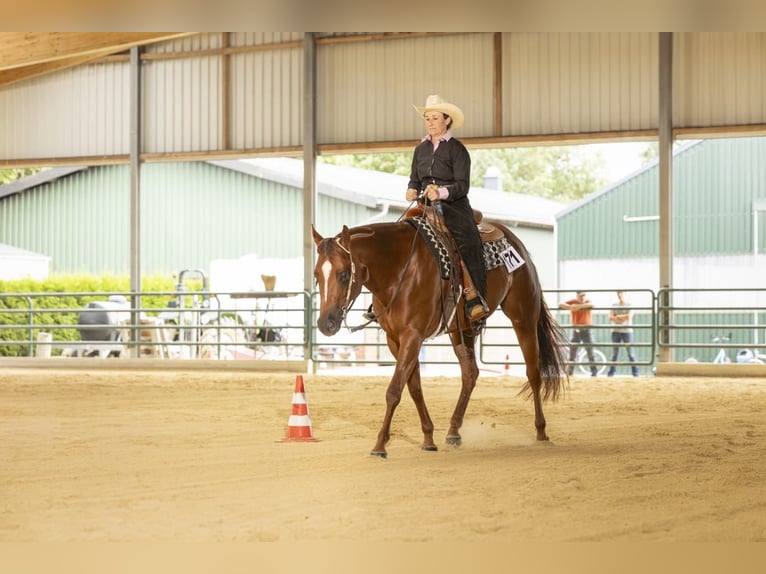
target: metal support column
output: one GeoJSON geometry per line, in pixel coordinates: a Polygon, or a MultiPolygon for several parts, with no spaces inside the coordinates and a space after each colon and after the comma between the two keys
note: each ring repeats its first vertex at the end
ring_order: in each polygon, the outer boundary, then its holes
{"type": "Polygon", "coordinates": [[[130,167],[130,289],[133,294],[131,304],[131,325],[135,328],[131,329],[131,349],[135,349],[135,356],[140,356],[140,317],[141,299],[140,295],[141,287],[141,223],[140,210],[141,124],[141,82],[140,47],[135,46],[130,49],[130,151],[129,155],[130,167]]]}
{"type": "MultiPolygon", "coordinates": [[[[303,80],[303,155],[304,167],[303,190],[303,246],[304,268],[304,290],[310,292],[313,285],[314,246],[311,225],[315,222],[317,197],[315,181],[316,167],[316,48],[314,33],[305,33],[304,37],[303,80]]],[[[313,302],[309,301],[308,324],[306,328],[306,343],[304,347],[304,357],[309,360],[310,340],[313,329],[313,302]]]]}
{"type": "MultiPolygon", "coordinates": [[[[661,287],[659,305],[669,309],[672,305],[672,296],[669,290],[673,284],[673,252],[672,165],[673,127],[672,118],[672,61],[673,35],[669,32],[660,32],[659,37],[659,114],[658,119],[659,141],[659,283],[661,287]]],[[[671,358],[671,349],[661,345],[670,342],[670,330],[666,328],[671,322],[671,312],[664,310],[659,313],[658,320],[659,362],[669,362],[671,358]]]]}

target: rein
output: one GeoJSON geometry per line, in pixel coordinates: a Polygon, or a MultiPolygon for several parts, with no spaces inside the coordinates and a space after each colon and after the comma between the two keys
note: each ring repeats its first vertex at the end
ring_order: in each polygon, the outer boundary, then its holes
{"type": "MultiPolygon", "coordinates": [[[[351,266],[351,275],[345,301],[342,307],[342,319],[347,329],[353,333],[365,327],[376,319],[369,319],[364,323],[351,328],[347,322],[347,314],[353,304],[358,296],[351,298],[352,289],[355,279],[355,265],[350,248],[350,241],[348,249],[340,243],[340,238],[336,237],[335,241],[339,248],[349,255],[351,266]]],[[[387,313],[400,292],[404,278],[411,262],[418,235],[415,231],[405,266],[399,277],[399,281],[395,291],[391,299],[380,314],[379,317],[387,313]]]]}
{"type": "Polygon", "coordinates": [[[348,254],[349,256],[351,267],[351,276],[348,285],[346,296],[342,310],[342,317],[345,324],[348,311],[355,301],[358,296],[351,298],[352,289],[354,284],[356,271],[355,264],[350,249],[350,244],[348,249],[340,243],[340,237],[336,237],[335,242],[339,248],[348,254]]]}

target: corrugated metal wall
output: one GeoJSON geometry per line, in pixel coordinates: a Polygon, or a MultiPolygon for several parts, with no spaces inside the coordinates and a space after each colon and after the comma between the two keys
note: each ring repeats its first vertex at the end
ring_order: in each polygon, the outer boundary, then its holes
{"type": "Polygon", "coordinates": [[[126,167],[96,167],[40,186],[33,191],[7,197],[0,204],[0,242],[18,246],[52,257],[50,272],[65,269],[70,273],[85,272],[112,272],[118,269],[129,269],[129,173],[126,167]]]}
{"type": "Polygon", "coordinates": [[[504,33],[503,38],[503,89],[505,102],[503,108],[503,131],[504,135],[553,134],[606,131],[611,132],[652,129],[657,126],[658,103],[658,33],[504,33]]]}
{"type": "MultiPolygon", "coordinates": [[[[221,100],[222,94],[221,55],[207,55],[198,57],[186,57],[179,59],[149,59],[142,62],[143,105],[142,146],[144,152],[155,153],[204,151],[222,148],[222,131],[221,100]]],[[[171,54],[220,48],[221,34],[201,34],[147,47],[148,54],[171,54]]]]}
{"type": "MultiPolygon", "coordinates": [[[[766,198],[766,138],[728,138],[702,141],[675,154],[673,176],[674,254],[679,257],[715,255],[738,255],[754,253],[754,201],[766,198]]],[[[558,218],[558,255],[560,261],[584,259],[648,257],[658,255],[658,224],[656,220],[642,220],[647,216],[658,216],[658,177],[656,164],[635,176],[597,194],[558,218]]],[[[758,254],[766,251],[766,212],[756,213],[758,229],[758,254]]]]}
{"type": "Polygon", "coordinates": [[[766,34],[754,33],[695,32],[674,34],[674,79],[673,122],[678,127],[758,124],[766,121],[766,34]]]}
{"type": "Polygon", "coordinates": [[[317,90],[318,94],[317,127],[320,143],[329,143],[404,140],[416,140],[423,136],[423,126],[412,106],[422,106],[429,94],[439,94],[449,101],[459,104],[466,117],[465,126],[459,129],[461,137],[491,135],[493,130],[493,35],[477,33],[428,37],[406,38],[320,45],[317,52],[317,90]]]}
{"type": "MultiPolygon", "coordinates": [[[[235,149],[277,148],[302,145],[303,110],[303,51],[302,44],[298,47],[288,47],[231,55],[231,127],[232,137],[231,146],[235,149]]],[[[297,40],[302,42],[303,34],[291,34],[284,37],[253,37],[249,35],[240,35],[234,40],[242,45],[259,45],[265,41],[283,43],[297,40]]]]}
{"type": "Polygon", "coordinates": [[[12,85],[0,90],[0,159],[52,157],[71,157],[89,155],[116,155],[129,153],[129,103],[130,83],[127,65],[107,63],[86,65],[12,85]]]}
{"type": "MultiPolygon", "coordinates": [[[[209,269],[210,260],[254,254],[264,258],[295,258],[303,256],[301,238],[303,233],[302,190],[279,184],[201,162],[148,164],[142,168],[142,269],[144,275],[165,274],[187,268],[209,269]]],[[[51,256],[51,272],[83,272],[125,274],[129,273],[129,204],[130,186],[128,166],[103,166],[92,168],[4,199],[0,204],[0,242],[51,256]]],[[[378,212],[362,206],[320,195],[317,210],[317,225],[324,234],[331,235],[340,231],[342,225],[365,221],[378,212]]]]}
{"type": "MultiPolygon", "coordinates": [[[[462,106],[467,120],[460,134],[463,138],[568,137],[602,132],[627,134],[656,129],[658,110],[658,39],[656,33],[614,33],[502,33],[498,61],[496,57],[495,33],[463,33],[420,35],[323,35],[317,39],[317,144],[362,148],[388,142],[396,145],[419,138],[422,130],[411,108],[435,92],[462,106]],[[498,134],[495,111],[502,115],[498,134]],[[502,98],[496,111],[495,96],[502,98]]],[[[204,33],[147,47],[143,60],[143,150],[151,154],[197,154],[207,152],[254,154],[296,153],[303,144],[303,33],[204,33]]],[[[129,64],[125,58],[111,58],[102,63],[90,64],[0,88],[0,155],[5,160],[41,158],[61,162],[61,158],[125,156],[129,150],[129,64]]],[[[673,120],[677,129],[738,125],[742,128],[766,124],[766,33],[674,33],[673,67],[674,81],[673,120]]]]}

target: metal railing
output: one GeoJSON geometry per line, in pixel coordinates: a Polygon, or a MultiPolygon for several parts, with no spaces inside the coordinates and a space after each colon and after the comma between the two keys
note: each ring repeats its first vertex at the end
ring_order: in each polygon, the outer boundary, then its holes
{"type": "Polygon", "coordinates": [[[743,288],[737,289],[667,289],[659,290],[657,297],[657,315],[664,320],[658,326],[658,348],[668,351],[668,362],[747,362],[751,360],[766,361],[766,289],[743,288]]]}
{"type": "MultiPolygon", "coordinates": [[[[385,335],[375,323],[357,331],[343,329],[330,339],[321,335],[314,324],[318,308],[315,292],[186,292],[169,291],[132,293],[0,293],[0,357],[154,357],[168,359],[252,360],[291,359],[313,361],[314,369],[353,365],[393,365],[395,361],[387,346],[385,335]]],[[[657,293],[644,289],[624,290],[633,310],[633,351],[642,370],[655,365],[662,350],[669,352],[671,362],[693,361],[708,362],[766,359],[766,289],[664,289],[657,293]]],[[[483,369],[523,374],[524,360],[511,324],[499,310],[489,320],[478,342],[477,353],[483,369]]],[[[622,350],[618,363],[611,363],[614,350],[608,318],[615,291],[595,288],[586,292],[597,303],[592,312],[593,349],[600,350],[603,357],[593,364],[587,360],[579,364],[601,368],[614,365],[619,373],[629,373],[631,365],[622,350]]],[[[422,365],[457,364],[449,338],[444,335],[426,342],[420,356],[422,365]]],[[[573,328],[569,312],[557,308],[559,302],[573,297],[573,291],[551,290],[544,293],[551,311],[568,339],[573,328]]],[[[348,315],[348,326],[363,324],[362,314],[369,303],[369,294],[363,293],[348,315]]]]}
{"type": "Polygon", "coordinates": [[[131,293],[0,293],[0,356],[11,357],[33,356],[163,358],[174,359],[301,359],[307,354],[311,332],[306,311],[310,295],[306,292],[185,292],[170,291],[131,293]]]}

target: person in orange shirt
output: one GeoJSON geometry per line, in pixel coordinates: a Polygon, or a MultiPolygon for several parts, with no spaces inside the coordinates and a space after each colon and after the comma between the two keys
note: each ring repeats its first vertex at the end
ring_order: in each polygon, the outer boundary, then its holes
{"type": "MultiPolygon", "coordinates": [[[[576,298],[560,303],[558,308],[570,311],[573,330],[572,336],[570,340],[569,363],[567,370],[567,374],[571,376],[573,373],[575,358],[579,344],[584,345],[588,358],[591,363],[595,363],[596,360],[593,351],[593,340],[590,328],[592,324],[592,316],[591,311],[593,307],[593,303],[587,298],[584,291],[577,291],[576,298]]],[[[597,376],[597,368],[595,364],[590,365],[591,376],[597,376]]]]}

